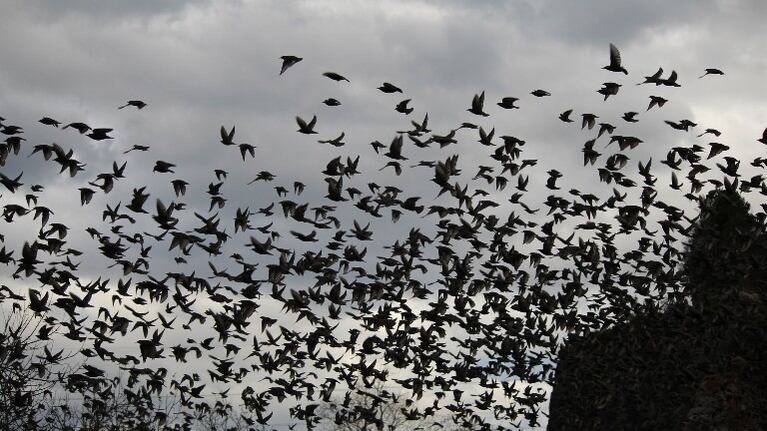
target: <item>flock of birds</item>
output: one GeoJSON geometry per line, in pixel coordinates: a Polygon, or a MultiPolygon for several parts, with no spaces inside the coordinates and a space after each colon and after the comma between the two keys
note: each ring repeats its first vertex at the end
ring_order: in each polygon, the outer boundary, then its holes
{"type": "MultiPolygon", "coordinates": [[[[543,384],[552,381],[557,347],[567,334],[596,330],[620,321],[650,302],[660,302],[682,290],[677,270],[683,258],[683,241],[696,220],[675,205],[657,198],[666,184],[653,174],[653,160],[639,161],[638,172],[631,169],[629,154],[644,140],[621,132],[623,124],[639,121],[634,110],[609,123],[594,113],[581,113],[580,129],[595,133],[583,146],[583,166],[592,166],[608,194],[563,188],[563,173],[553,169],[536,181],[550,192],[545,197],[529,193],[530,171],[540,161],[525,157],[525,140],[472,123],[488,116],[484,91],[469,103],[467,121],[442,134],[430,130],[428,113],[386,144],[374,140],[364,157],[382,158],[384,173],[403,175],[414,170],[429,170],[436,197],[429,201],[392,185],[370,182],[358,188],[360,156],[337,155],[320,172],[328,191],[321,203],[302,200],[305,184],[296,180],[274,187],[274,200],[259,208],[226,206],[227,170],[214,169],[215,180],[207,185],[208,212],[191,210],[182,200],[194,185],[175,176],[173,161],[156,160],[152,174],[166,179],[176,198],[163,201],[136,176],[132,195],[112,197],[87,233],[117,278],[79,276],[78,269],[86,253],[67,244],[71,222],[57,219],[53,210],[38,200],[45,188],[21,173],[0,174],[5,235],[22,219],[36,225],[35,236],[14,247],[1,235],[0,261],[16,279],[0,287],[0,300],[17,308],[27,307],[45,320],[36,335],[41,341],[64,337],[80,345],[86,364],[65,379],[68,390],[101,389],[114,365],[129,377],[124,391],[130,400],[148,400],[172,389],[189,409],[203,404],[213,385],[237,386],[250,426],[268,425],[276,409],[288,404],[293,421],[316,427],[321,404],[335,400],[342,406],[333,419],[339,423],[353,417],[384,428],[373,407],[403,395],[401,411],[409,419],[439,421],[446,410],[462,426],[486,429],[538,424],[547,394],[543,384]],[[493,164],[477,166],[474,177],[462,176],[458,155],[446,152],[473,133],[477,141],[460,143],[487,150],[493,164]],[[395,224],[405,215],[413,224],[405,236],[387,241],[380,256],[368,255],[368,245],[387,240],[374,232],[370,221],[388,218],[395,224]],[[349,402],[356,394],[372,394],[374,405],[364,409],[349,402]],[[153,272],[153,263],[171,255],[176,270],[153,272]],[[419,150],[431,147],[441,157],[434,160],[412,160],[419,150]],[[135,351],[118,351],[110,347],[133,335],[135,351]],[[178,375],[160,364],[163,358],[179,362],[178,375]],[[628,237],[638,246],[624,253],[618,243],[628,237]],[[383,382],[394,390],[373,394],[370,389],[383,382]],[[188,264],[193,259],[209,260],[207,269],[188,264]]],[[[740,162],[724,143],[702,141],[721,132],[686,119],[665,121],[677,133],[696,133],[698,144],[670,147],[661,163],[670,169],[670,188],[694,202],[710,188],[725,187],[767,195],[763,174],[743,179],[740,162]]],[[[19,155],[37,156],[68,177],[89,177],[79,191],[80,205],[88,206],[97,194],[109,195],[116,183],[130,179],[129,163],[115,161],[107,171],[94,174],[72,149],[53,143],[29,144],[22,128],[0,117],[0,166],[8,173],[19,155]]],[[[235,127],[220,127],[220,145],[248,162],[256,157],[256,146],[238,140],[235,127]]],[[[112,129],[41,118],[40,124],[72,130],[95,141],[112,140],[112,129]]],[[[656,87],[681,87],[677,73],[660,68],[641,83],[656,87]]],[[[607,71],[628,76],[617,48],[611,44],[607,71]]],[[[317,115],[296,119],[298,134],[317,135],[317,115]]],[[[598,91],[605,103],[620,94],[622,83],[605,82],[598,91]]],[[[287,78],[303,58],[285,55],[279,73],[287,78]]],[[[268,183],[283,179],[264,169],[250,183],[268,183]]],[[[505,110],[521,109],[517,97],[504,97],[496,104],[505,110]]],[[[669,100],[652,94],[646,110],[661,109],[669,100]]],[[[396,105],[396,111],[408,116],[414,111],[408,98],[396,105]]],[[[342,149],[346,134],[318,141],[342,149]]],[[[47,349],[42,361],[55,365],[62,354],[47,349]]],[[[388,81],[377,90],[396,95],[404,91],[388,81]]],[[[142,100],[131,100],[118,108],[150,109],[142,100]]],[[[573,108],[559,114],[561,122],[575,122],[573,108]]],[[[324,76],[339,83],[350,81],[339,73],[327,72],[324,76]]],[[[133,145],[123,153],[152,151],[149,145],[133,145]]],[[[767,168],[767,159],[757,158],[750,163],[756,170],[767,168]]],[[[530,92],[536,98],[552,96],[544,89],[530,92]]],[[[328,97],[323,104],[338,107],[342,102],[328,97]]],[[[724,73],[709,67],[701,77],[724,73]]],[[[166,421],[165,413],[157,411],[157,421],[166,421]]],[[[767,145],[767,129],[758,141],[767,145]]]]}

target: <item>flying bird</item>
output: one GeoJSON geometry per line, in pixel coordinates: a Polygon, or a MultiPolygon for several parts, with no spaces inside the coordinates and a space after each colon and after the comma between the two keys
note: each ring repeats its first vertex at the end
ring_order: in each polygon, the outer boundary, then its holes
{"type": "Polygon", "coordinates": [[[635,119],[639,112],[631,111],[623,114],[622,118],[626,121],[629,122],[638,122],[638,119],[635,119]]]}
{"type": "Polygon", "coordinates": [[[668,78],[664,80],[660,80],[658,84],[656,81],[656,85],[659,85],[659,83],[665,86],[677,87],[681,87],[681,85],[677,83],[678,76],[675,70],[672,70],[672,71],[668,78]]]}
{"type": "Polygon", "coordinates": [[[317,132],[313,130],[316,124],[317,120],[316,114],[309,123],[308,123],[301,118],[296,115],[296,121],[299,127],[298,132],[304,134],[316,134],[317,132]]]}
{"type": "Polygon", "coordinates": [[[513,97],[504,97],[497,105],[505,109],[519,109],[519,106],[516,106],[514,103],[520,99],[513,97]]]}
{"type": "Polygon", "coordinates": [[[134,144],[131,148],[123,152],[125,154],[129,153],[133,151],[148,151],[150,147],[142,145],[134,144]]]}
{"type": "Polygon", "coordinates": [[[233,140],[235,132],[235,126],[232,127],[230,131],[227,132],[227,131],[224,126],[221,126],[220,131],[221,143],[226,146],[230,146],[235,145],[234,141],[233,140]]]}
{"type": "Polygon", "coordinates": [[[87,134],[87,136],[96,141],[107,140],[114,139],[108,135],[113,129],[109,128],[96,128],[91,130],[91,133],[87,134]]]}
{"type": "Polygon", "coordinates": [[[475,94],[472,100],[471,107],[467,111],[479,116],[483,116],[486,117],[490,115],[486,113],[483,110],[485,94],[484,90],[480,94],[475,94]]]}
{"type": "Polygon", "coordinates": [[[148,104],[143,101],[139,100],[130,100],[125,104],[123,105],[118,107],[118,109],[122,109],[127,107],[130,106],[134,107],[140,110],[147,106],[147,105],[148,104]]]}
{"type": "Polygon", "coordinates": [[[66,129],[70,127],[71,127],[77,130],[80,134],[84,134],[90,130],[91,130],[91,127],[84,123],[80,122],[74,122],[68,124],[61,129],[66,129]]]}
{"type": "Polygon", "coordinates": [[[604,95],[604,101],[606,101],[610,95],[617,95],[621,85],[616,83],[610,82],[602,83],[603,87],[597,91],[598,93],[604,95]]]}
{"type": "Polygon", "coordinates": [[[724,72],[719,69],[713,68],[706,68],[704,74],[699,77],[699,79],[704,77],[708,75],[724,75],[724,72]]]}
{"type": "Polygon", "coordinates": [[[402,90],[398,87],[390,83],[386,82],[385,82],[380,86],[378,88],[379,90],[385,93],[389,93],[389,94],[397,92],[402,93],[402,90]]]}
{"type": "Polygon", "coordinates": [[[625,74],[628,74],[627,70],[621,65],[621,58],[620,53],[618,49],[614,44],[610,43],[609,47],[610,51],[610,65],[603,67],[603,69],[614,72],[621,72],[625,74]]]}
{"type": "Polygon", "coordinates": [[[659,96],[655,96],[651,95],[650,97],[649,95],[650,101],[650,102],[646,111],[648,111],[655,106],[662,107],[667,101],[668,100],[664,98],[659,96]]]}
{"type": "Polygon", "coordinates": [[[279,75],[281,75],[290,68],[299,62],[303,60],[303,58],[291,55],[286,55],[279,57],[282,59],[282,63],[279,75]]]}
{"type": "Polygon", "coordinates": [[[337,73],[333,72],[326,72],[322,75],[328,78],[337,82],[344,81],[349,82],[349,80],[343,76],[337,73]]]}
{"type": "Polygon", "coordinates": [[[395,108],[395,111],[407,115],[411,113],[414,109],[415,108],[409,107],[408,106],[408,105],[411,100],[412,99],[405,99],[397,104],[395,108]]]}
{"type": "Polygon", "coordinates": [[[173,169],[176,165],[172,163],[166,162],[161,160],[157,160],[153,169],[153,172],[164,173],[174,173],[173,169]]]}
{"type": "Polygon", "coordinates": [[[339,136],[333,139],[324,140],[320,140],[317,142],[324,144],[328,144],[332,145],[336,147],[340,147],[345,145],[344,141],[343,143],[343,139],[345,136],[345,132],[342,132],[339,136]]]}
{"type": "Polygon", "coordinates": [[[39,123],[46,125],[52,126],[58,128],[61,123],[62,122],[60,122],[49,117],[44,117],[39,120],[39,123]]]}
{"type": "Polygon", "coordinates": [[[586,113],[582,114],[582,124],[581,129],[585,128],[587,126],[590,131],[595,126],[595,122],[598,117],[598,116],[592,113],[586,113]]]}
{"type": "Polygon", "coordinates": [[[707,134],[711,134],[715,136],[715,137],[719,137],[721,134],[722,133],[718,130],[713,128],[706,128],[704,132],[698,135],[697,136],[697,137],[701,137],[707,134]]]}
{"type": "Polygon", "coordinates": [[[663,73],[663,69],[661,66],[654,74],[650,76],[645,76],[645,80],[643,82],[636,84],[639,85],[651,83],[657,85],[655,86],[661,85],[663,81],[661,77],[663,73]]]}

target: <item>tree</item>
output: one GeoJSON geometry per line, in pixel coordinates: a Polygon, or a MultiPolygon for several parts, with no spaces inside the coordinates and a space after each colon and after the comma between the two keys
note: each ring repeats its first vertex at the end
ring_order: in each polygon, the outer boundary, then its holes
{"type": "Polygon", "coordinates": [[[0,429],[7,430],[37,430],[42,420],[39,413],[50,399],[51,391],[57,382],[54,372],[60,362],[69,358],[62,351],[50,352],[48,342],[38,337],[38,331],[45,328],[42,319],[29,310],[15,306],[10,309],[0,309],[0,429]]]}

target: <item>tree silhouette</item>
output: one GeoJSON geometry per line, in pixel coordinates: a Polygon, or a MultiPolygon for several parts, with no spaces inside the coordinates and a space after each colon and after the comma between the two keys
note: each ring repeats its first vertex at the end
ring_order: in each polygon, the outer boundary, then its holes
{"type": "Polygon", "coordinates": [[[550,409],[549,430],[639,430],[662,429],[683,430],[706,429],[763,429],[767,424],[767,374],[764,366],[767,338],[763,323],[767,316],[761,284],[767,265],[767,254],[763,245],[764,229],[756,218],[750,214],[747,202],[732,188],[711,191],[701,202],[699,218],[692,227],[684,261],[685,295],[692,301],[673,301],[662,307],[650,305],[627,320],[607,329],[569,338],[560,354],[550,409]]]}

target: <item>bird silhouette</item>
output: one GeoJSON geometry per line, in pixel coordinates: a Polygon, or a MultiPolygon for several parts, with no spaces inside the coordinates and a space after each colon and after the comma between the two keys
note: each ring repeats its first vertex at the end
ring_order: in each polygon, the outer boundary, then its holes
{"type": "Polygon", "coordinates": [[[596,91],[604,96],[604,102],[612,95],[617,95],[621,85],[616,83],[610,82],[602,83],[603,87],[599,90],[596,91]]]}
{"type": "Polygon", "coordinates": [[[475,94],[472,100],[471,107],[467,111],[475,115],[486,117],[489,115],[483,111],[485,94],[484,91],[479,94],[475,94]]]}
{"type": "Polygon", "coordinates": [[[296,56],[289,55],[285,55],[280,57],[282,60],[281,68],[279,74],[281,75],[290,68],[304,59],[296,56]]]}
{"type": "Polygon", "coordinates": [[[498,105],[499,106],[505,109],[519,109],[519,107],[514,104],[520,99],[513,97],[504,97],[501,101],[497,103],[498,105]]]}
{"type": "Polygon", "coordinates": [[[144,102],[140,100],[130,100],[126,102],[126,104],[119,106],[118,109],[122,109],[130,106],[133,107],[138,108],[136,109],[140,110],[147,106],[147,103],[144,102]]]}
{"type": "Polygon", "coordinates": [[[657,86],[662,84],[663,83],[663,79],[661,77],[663,73],[663,68],[659,68],[654,74],[649,76],[645,76],[645,80],[641,83],[637,84],[638,85],[647,84],[649,83],[654,84],[657,86]]]}
{"type": "Polygon", "coordinates": [[[84,134],[91,130],[91,127],[84,123],[80,122],[74,122],[66,125],[61,129],[73,128],[79,132],[80,134],[84,134]]]}
{"type": "Polygon", "coordinates": [[[87,136],[92,139],[97,141],[114,139],[108,135],[114,129],[108,128],[95,128],[91,129],[91,133],[88,133],[87,136]]]}
{"type": "Polygon", "coordinates": [[[411,100],[412,99],[405,99],[397,104],[395,108],[396,111],[403,114],[407,115],[411,113],[414,109],[415,108],[409,107],[408,106],[408,105],[411,100]]]}
{"type": "Polygon", "coordinates": [[[49,117],[42,117],[38,122],[42,124],[52,126],[58,128],[61,123],[62,122],[60,122],[49,117]]]}
{"type": "Polygon", "coordinates": [[[627,75],[628,73],[626,69],[621,65],[621,57],[620,53],[618,49],[614,44],[610,43],[609,48],[610,58],[610,62],[608,66],[603,67],[603,69],[614,72],[621,72],[627,75]]]}
{"type": "Polygon", "coordinates": [[[646,110],[647,111],[648,111],[655,106],[659,107],[659,108],[663,106],[667,101],[668,100],[664,98],[659,96],[652,96],[651,94],[650,98],[650,102],[646,110]]]}
{"type": "Polygon", "coordinates": [[[224,126],[221,126],[220,130],[221,142],[222,144],[226,146],[230,146],[235,145],[234,138],[235,131],[235,127],[233,125],[231,129],[228,133],[224,126]]]}
{"type": "Polygon", "coordinates": [[[719,69],[713,68],[706,68],[703,75],[700,76],[699,79],[704,77],[708,75],[724,75],[724,72],[719,69]]]}
{"type": "Polygon", "coordinates": [[[317,132],[313,130],[316,124],[317,120],[316,114],[309,123],[308,123],[301,118],[296,115],[296,121],[299,127],[298,132],[304,134],[316,134],[317,132]]]}
{"type": "Polygon", "coordinates": [[[390,93],[388,94],[399,92],[397,93],[402,93],[402,90],[398,87],[390,83],[386,82],[385,82],[380,86],[378,88],[379,90],[385,93],[390,93]]]}
{"type": "Polygon", "coordinates": [[[324,72],[323,75],[324,76],[328,78],[337,82],[344,81],[349,82],[349,80],[343,76],[337,73],[333,72],[324,72]]]}

